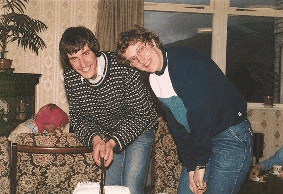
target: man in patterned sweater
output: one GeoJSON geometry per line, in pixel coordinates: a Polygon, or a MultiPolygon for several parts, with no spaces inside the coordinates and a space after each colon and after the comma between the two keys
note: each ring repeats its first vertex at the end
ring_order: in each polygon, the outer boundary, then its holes
{"type": "Polygon", "coordinates": [[[140,76],[140,72],[123,64],[117,63],[115,53],[109,52],[100,52],[100,47],[98,41],[90,30],[81,26],[68,28],[63,34],[59,45],[60,53],[64,68],[64,78],[65,86],[70,104],[69,110],[70,124],[70,132],[74,132],[83,143],[86,146],[92,149],[95,162],[100,165],[100,157],[104,158],[106,167],[110,165],[106,175],[106,185],[119,185],[129,187],[131,194],[138,193],[144,193],[144,189],[150,158],[151,149],[153,141],[155,129],[157,125],[157,114],[149,91],[144,85],[140,76]]]}

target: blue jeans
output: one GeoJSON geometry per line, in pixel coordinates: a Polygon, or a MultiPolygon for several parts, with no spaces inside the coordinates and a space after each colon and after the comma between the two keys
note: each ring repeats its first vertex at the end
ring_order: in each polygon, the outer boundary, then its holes
{"type": "Polygon", "coordinates": [[[265,160],[258,163],[258,164],[262,166],[262,170],[271,170],[274,164],[275,165],[283,165],[283,147],[281,147],[275,154],[268,159],[265,160]]]}
{"type": "Polygon", "coordinates": [[[105,185],[115,185],[124,186],[129,188],[131,194],[144,194],[144,189],[146,182],[148,171],[150,164],[150,159],[152,148],[154,138],[155,130],[151,129],[138,137],[133,143],[128,146],[125,150],[118,154],[114,154],[114,160],[110,167],[106,172],[106,176],[105,185]]]}
{"type": "MultiPolygon", "coordinates": [[[[239,124],[230,127],[221,133],[217,135],[212,138],[212,147],[211,152],[208,163],[206,165],[206,170],[204,180],[207,184],[207,189],[206,194],[232,194],[237,193],[249,170],[252,161],[252,157],[253,133],[250,124],[251,123],[247,120],[239,124]]],[[[179,184],[178,194],[187,194],[192,193],[189,188],[189,179],[187,169],[183,166],[179,184]]]]}

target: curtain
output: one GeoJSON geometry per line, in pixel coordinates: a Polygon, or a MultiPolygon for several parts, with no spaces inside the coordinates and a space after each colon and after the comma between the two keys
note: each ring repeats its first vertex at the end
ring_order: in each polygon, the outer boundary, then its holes
{"type": "Polygon", "coordinates": [[[134,27],[134,25],[138,25],[143,26],[144,19],[143,18],[143,14],[144,10],[143,6],[143,0],[99,0],[98,7],[98,12],[96,30],[96,36],[99,42],[102,51],[115,51],[116,47],[116,43],[119,35],[122,31],[128,30],[134,27]]]}

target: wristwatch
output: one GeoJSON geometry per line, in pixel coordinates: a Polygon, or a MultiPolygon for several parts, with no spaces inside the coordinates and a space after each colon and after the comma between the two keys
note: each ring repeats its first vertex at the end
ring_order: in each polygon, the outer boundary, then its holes
{"type": "Polygon", "coordinates": [[[197,170],[206,168],[206,166],[204,165],[197,165],[195,169],[197,170]]]}

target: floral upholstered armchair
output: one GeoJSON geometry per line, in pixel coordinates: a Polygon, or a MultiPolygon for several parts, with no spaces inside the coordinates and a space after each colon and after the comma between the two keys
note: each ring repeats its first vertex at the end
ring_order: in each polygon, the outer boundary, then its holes
{"type": "Polygon", "coordinates": [[[172,136],[170,132],[166,121],[159,117],[159,125],[155,135],[152,161],[153,165],[152,170],[152,179],[154,183],[154,187],[153,189],[155,194],[160,193],[164,193],[173,194],[177,193],[178,189],[179,180],[181,172],[182,166],[177,152],[177,148],[175,144],[172,136]]]}
{"type": "Polygon", "coordinates": [[[82,146],[74,134],[70,133],[57,134],[53,133],[46,134],[20,134],[17,139],[17,143],[12,145],[12,153],[11,188],[11,193],[42,193],[40,194],[49,193],[72,193],[78,182],[98,182],[100,178],[100,169],[94,162],[92,155],[88,149],[82,146]]]}
{"type": "Polygon", "coordinates": [[[3,136],[0,136],[0,193],[3,194],[9,194],[10,192],[10,171],[10,159],[9,150],[9,146],[8,142],[7,137],[3,136]]]}

